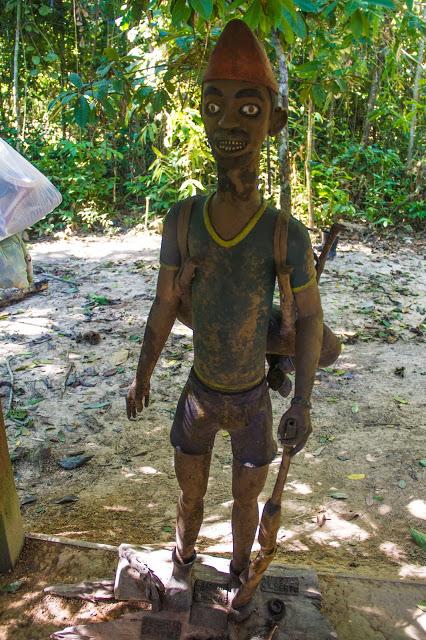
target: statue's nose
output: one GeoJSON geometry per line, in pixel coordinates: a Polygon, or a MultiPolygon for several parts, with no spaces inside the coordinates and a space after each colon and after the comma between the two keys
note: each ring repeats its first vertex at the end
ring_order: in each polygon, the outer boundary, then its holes
{"type": "Polygon", "coordinates": [[[218,124],[222,129],[226,129],[227,131],[231,129],[238,128],[239,123],[238,116],[238,112],[236,112],[235,108],[229,107],[224,110],[222,115],[218,122],[218,124]]]}

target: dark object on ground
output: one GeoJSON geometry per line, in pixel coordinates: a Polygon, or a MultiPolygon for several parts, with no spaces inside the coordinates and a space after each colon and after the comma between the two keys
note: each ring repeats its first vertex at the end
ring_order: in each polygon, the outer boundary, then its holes
{"type": "Polygon", "coordinates": [[[63,469],[72,470],[84,465],[94,457],[93,455],[80,455],[76,456],[71,456],[63,458],[57,462],[63,469]]]}
{"type": "Polygon", "coordinates": [[[82,333],[81,333],[76,336],[76,340],[79,344],[79,342],[83,342],[87,343],[91,345],[96,345],[100,343],[101,341],[101,336],[98,332],[94,331],[87,331],[82,333]]]}
{"type": "Polygon", "coordinates": [[[48,280],[41,280],[36,282],[35,282],[29,287],[25,289],[18,289],[14,288],[10,289],[3,289],[0,294],[0,308],[3,308],[15,303],[23,300],[27,297],[34,294],[40,293],[48,288],[48,280]]]}

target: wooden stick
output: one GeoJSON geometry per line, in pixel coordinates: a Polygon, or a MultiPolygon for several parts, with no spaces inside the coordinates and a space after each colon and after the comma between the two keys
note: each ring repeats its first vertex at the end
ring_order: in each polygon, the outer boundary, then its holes
{"type": "Polygon", "coordinates": [[[61,277],[51,274],[47,272],[41,272],[39,275],[62,282],[77,287],[79,286],[77,282],[61,277]]]}
{"type": "Polygon", "coordinates": [[[316,277],[318,282],[323,271],[328,255],[335,240],[339,234],[344,228],[344,225],[338,223],[334,223],[331,228],[318,260],[316,267],[317,273],[316,277]]]}
{"type": "Polygon", "coordinates": [[[10,362],[8,358],[6,358],[6,364],[7,368],[10,378],[11,384],[9,394],[9,398],[7,408],[7,412],[9,412],[12,406],[13,398],[13,393],[14,377],[13,372],[10,366],[10,362]]]}
{"type": "Polygon", "coordinates": [[[48,284],[47,280],[42,280],[35,283],[29,287],[24,289],[19,289],[15,288],[5,289],[4,290],[0,297],[0,309],[10,305],[23,300],[27,297],[34,294],[42,292],[48,288],[48,284]]]}

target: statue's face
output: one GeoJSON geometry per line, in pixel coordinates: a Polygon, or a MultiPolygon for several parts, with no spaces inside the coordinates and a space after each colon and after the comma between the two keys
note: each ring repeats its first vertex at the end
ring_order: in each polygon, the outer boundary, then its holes
{"type": "Polygon", "coordinates": [[[286,119],[286,113],[279,109],[274,109],[268,89],[245,81],[223,80],[205,82],[203,86],[202,101],[202,116],[207,136],[215,159],[218,164],[226,168],[241,167],[246,165],[259,156],[261,147],[269,132],[274,135],[284,126],[286,119]],[[277,129],[277,120],[278,114],[285,118],[281,126],[277,129]]]}

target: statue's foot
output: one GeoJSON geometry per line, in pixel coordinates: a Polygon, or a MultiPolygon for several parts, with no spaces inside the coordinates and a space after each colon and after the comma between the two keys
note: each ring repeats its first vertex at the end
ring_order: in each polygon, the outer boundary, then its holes
{"type": "Polygon", "coordinates": [[[186,611],[190,609],[192,602],[192,580],[191,575],[196,556],[195,552],[189,561],[185,562],[180,561],[178,557],[175,548],[172,553],[173,567],[172,574],[169,580],[165,586],[165,593],[163,601],[164,608],[175,611],[186,611]]]}

